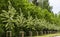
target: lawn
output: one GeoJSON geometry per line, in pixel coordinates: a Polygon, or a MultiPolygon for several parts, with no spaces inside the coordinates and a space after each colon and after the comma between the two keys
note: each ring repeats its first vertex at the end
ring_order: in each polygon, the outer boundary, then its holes
{"type": "Polygon", "coordinates": [[[60,36],[60,33],[56,33],[54,34],[50,34],[39,36],[33,36],[36,37],[51,37],[56,36],[60,36]]]}

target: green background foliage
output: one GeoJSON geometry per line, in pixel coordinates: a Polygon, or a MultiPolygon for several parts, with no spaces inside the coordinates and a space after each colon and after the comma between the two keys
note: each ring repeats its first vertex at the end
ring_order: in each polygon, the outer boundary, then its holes
{"type": "MultiPolygon", "coordinates": [[[[42,8],[40,4],[41,2],[37,5],[32,2],[33,3],[28,2],[28,0],[0,0],[0,32],[2,33],[6,31],[13,31],[13,33],[17,35],[18,32],[21,31],[38,31],[43,30],[41,31],[46,30],[60,30],[60,13],[59,15],[55,14],[54,15],[51,11],[51,9],[49,5],[48,0],[44,1],[43,5],[44,3],[44,7],[42,8]]],[[[36,1],[35,0],[35,2],[36,2],[36,1]]]]}

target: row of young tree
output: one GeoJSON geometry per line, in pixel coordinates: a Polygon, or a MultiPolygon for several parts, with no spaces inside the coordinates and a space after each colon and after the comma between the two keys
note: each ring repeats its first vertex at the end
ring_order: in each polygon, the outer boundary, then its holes
{"type": "Polygon", "coordinates": [[[60,18],[59,20],[60,16],[60,15],[53,14],[53,13],[45,8],[43,10],[41,7],[37,6],[32,3],[29,3],[28,0],[0,0],[0,33],[8,31],[12,31],[17,34],[19,31],[34,31],[47,30],[60,30],[60,20],[59,22],[60,18]]]}

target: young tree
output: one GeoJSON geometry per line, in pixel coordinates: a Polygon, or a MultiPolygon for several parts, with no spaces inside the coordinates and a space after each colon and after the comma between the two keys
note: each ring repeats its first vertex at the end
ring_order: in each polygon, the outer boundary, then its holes
{"type": "Polygon", "coordinates": [[[9,2],[8,10],[9,9],[8,11],[2,10],[3,13],[0,14],[1,23],[5,26],[6,29],[4,30],[12,30],[14,28],[14,24],[13,23],[14,19],[13,18],[16,12],[16,11],[12,6],[10,2],[11,1],[7,1],[9,2]]]}

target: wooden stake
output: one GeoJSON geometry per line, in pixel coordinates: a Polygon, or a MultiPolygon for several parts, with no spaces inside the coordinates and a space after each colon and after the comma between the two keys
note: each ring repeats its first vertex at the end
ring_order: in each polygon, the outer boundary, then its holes
{"type": "Polygon", "coordinates": [[[32,37],[32,32],[30,30],[29,33],[30,37],[32,37]]]}
{"type": "Polygon", "coordinates": [[[38,37],[38,31],[36,31],[37,35],[38,37]]]}
{"type": "Polygon", "coordinates": [[[21,37],[22,36],[23,37],[24,37],[24,31],[20,31],[19,34],[19,37],[21,37]],[[20,36],[20,33],[22,35],[20,36]]]}
{"type": "Polygon", "coordinates": [[[12,32],[11,31],[7,31],[6,33],[6,37],[12,37],[12,32]],[[10,35],[8,35],[9,32],[10,35]]]}

